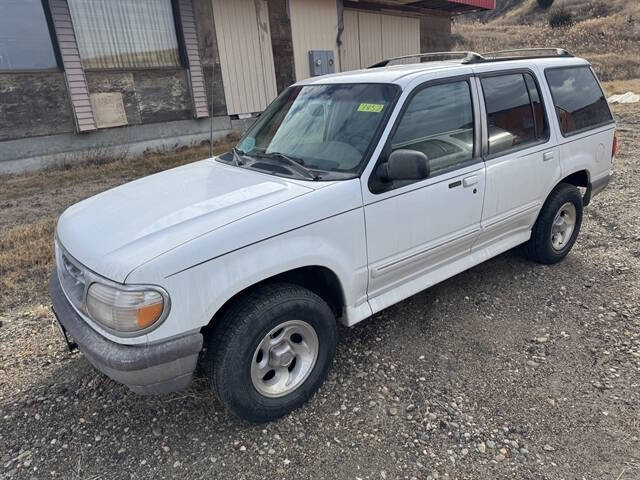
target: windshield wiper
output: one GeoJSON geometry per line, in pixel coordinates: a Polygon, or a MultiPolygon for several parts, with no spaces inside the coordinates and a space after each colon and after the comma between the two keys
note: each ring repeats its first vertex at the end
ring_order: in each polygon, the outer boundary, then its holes
{"type": "Polygon", "coordinates": [[[269,158],[276,157],[280,158],[288,162],[295,171],[311,180],[316,181],[320,180],[321,177],[316,174],[308,168],[303,165],[303,161],[300,159],[294,159],[294,158],[279,152],[273,152],[265,153],[260,152],[257,156],[269,158]]]}
{"type": "Polygon", "coordinates": [[[231,151],[234,164],[237,168],[245,164],[244,163],[241,158],[239,151],[236,147],[233,147],[231,151]]]}

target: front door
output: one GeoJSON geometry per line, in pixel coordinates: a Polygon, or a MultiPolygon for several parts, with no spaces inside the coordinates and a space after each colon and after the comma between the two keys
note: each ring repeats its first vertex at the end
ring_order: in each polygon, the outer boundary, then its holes
{"type": "Polygon", "coordinates": [[[453,274],[456,261],[464,262],[479,232],[485,184],[485,168],[480,155],[478,104],[472,92],[474,87],[469,77],[435,83],[428,83],[417,87],[407,99],[379,161],[383,161],[395,149],[420,150],[429,158],[430,172],[429,177],[419,181],[387,182],[381,181],[374,170],[370,174],[368,184],[363,183],[369,268],[368,298],[374,313],[453,274]]]}

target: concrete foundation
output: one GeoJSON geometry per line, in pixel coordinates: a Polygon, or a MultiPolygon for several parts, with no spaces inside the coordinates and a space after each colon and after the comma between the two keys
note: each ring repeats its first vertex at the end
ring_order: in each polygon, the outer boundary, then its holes
{"type": "Polygon", "coordinates": [[[5,141],[0,144],[0,174],[20,173],[69,164],[117,158],[133,158],[148,152],[170,151],[183,147],[195,146],[213,137],[214,143],[231,134],[238,135],[245,131],[254,119],[233,120],[226,116],[210,119],[177,121],[102,130],[94,133],[79,135],[74,133],[43,136],[5,141]]]}

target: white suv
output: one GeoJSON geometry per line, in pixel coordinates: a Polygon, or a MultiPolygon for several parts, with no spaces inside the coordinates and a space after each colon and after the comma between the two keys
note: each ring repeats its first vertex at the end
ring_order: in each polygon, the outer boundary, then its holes
{"type": "Polygon", "coordinates": [[[336,319],[349,327],[389,306],[522,243],[529,258],[548,265],[562,260],[574,245],[580,229],[584,206],[609,183],[616,146],[615,123],[601,88],[588,62],[557,50],[523,58],[524,53],[466,54],[463,59],[430,61],[429,55],[419,55],[420,63],[386,66],[308,79],[289,87],[266,109],[231,152],[134,181],[73,205],[59,219],[56,234],[57,270],[49,281],[53,307],[69,345],[68,333],[96,368],[139,393],[162,393],[188,387],[200,355],[214,389],[230,411],[249,420],[264,421],[282,416],[310,398],[326,377],[337,345],[336,319]]]}

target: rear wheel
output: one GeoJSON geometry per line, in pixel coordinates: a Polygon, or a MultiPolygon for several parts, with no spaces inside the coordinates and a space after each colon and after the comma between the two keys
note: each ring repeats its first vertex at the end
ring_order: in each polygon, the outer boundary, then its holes
{"type": "Polygon", "coordinates": [[[208,340],[206,367],[214,389],[226,407],[237,416],[251,421],[260,422],[276,419],[299,407],[312,396],[324,380],[334,357],[337,340],[336,321],[331,309],[322,299],[312,292],[296,285],[286,284],[274,284],[260,286],[239,299],[222,315],[208,340]]]}
{"type": "Polygon", "coordinates": [[[554,264],[564,259],[572,248],[578,236],[582,222],[583,210],[582,198],[577,187],[561,182],[551,193],[547,199],[532,230],[531,238],[525,245],[525,254],[532,260],[545,264],[554,264]]]}

